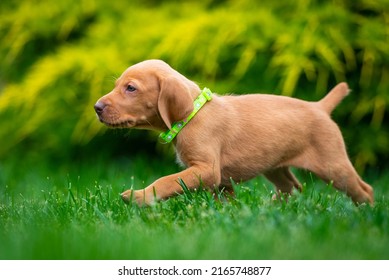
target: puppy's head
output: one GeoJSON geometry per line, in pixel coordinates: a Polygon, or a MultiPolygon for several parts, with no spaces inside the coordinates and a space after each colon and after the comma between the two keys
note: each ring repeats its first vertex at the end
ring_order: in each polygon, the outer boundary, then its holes
{"type": "Polygon", "coordinates": [[[98,100],[94,107],[100,121],[110,127],[131,128],[137,128],[163,130],[167,128],[171,128],[172,123],[185,119],[193,111],[193,101],[199,93],[200,89],[197,85],[180,74],[163,61],[157,60],[147,60],[129,67],[120,77],[116,82],[115,87],[112,91],[98,100]]]}

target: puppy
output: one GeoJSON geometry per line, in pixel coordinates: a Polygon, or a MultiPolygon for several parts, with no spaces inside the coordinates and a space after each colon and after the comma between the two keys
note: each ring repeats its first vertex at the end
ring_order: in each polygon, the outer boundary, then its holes
{"type": "Polygon", "coordinates": [[[248,180],[262,174],[275,185],[278,194],[290,194],[294,188],[301,189],[301,185],[289,169],[291,166],[308,170],[327,182],[332,182],[335,188],[344,192],[357,204],[368,202],[373,205],[373,189],[358,176],[347,155],[345,145],[339,128],[330,118],[331,112],[349,92],[347,83],[340,83],[318,102],[309,102],[289,97],[264,94],[253,94],[237,96],[220,96],[207,90],[202,91],[197,84],[182,75],[161,60],[146,60],[130,67],[117,79],[114,90],[98,100],[94,107],[100,121],[111,128],[135,128],[162,131],[161,137],[167,142],[173,140],[178,158],[187,168],[181,172],[160,178],[143,190],[127,190],[120,195],[126,204],[133,200],[140,205],[150,205],[156,200],[166,199],[178,193],[183,193],[178,181],[180,177],[190,190],[199,186],[201,180],[205,186],[212,188],[220,186],[231,187],[231,180],[236,182],[248,180]]]}

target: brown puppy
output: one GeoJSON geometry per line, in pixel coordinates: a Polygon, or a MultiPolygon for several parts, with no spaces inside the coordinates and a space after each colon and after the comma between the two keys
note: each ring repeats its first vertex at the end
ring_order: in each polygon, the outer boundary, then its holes
{"type": "MultiPolygon", "coordinates": [[[[349,92],[347,84],[342,82],[329,92],[327,96],[317,102],[309,102],[282,96],[262,94],[254,94],[238,96],[219,96],[213,93],[211,101],[207,102],[178,134],[174,140],[178,159],[187,167],[184,171],[161,178],[142,190],[127,190],[122,195],[123,200],[128,203],[132,198],[140,205],[153,203],[155,199],[166,199],[183,191],[177,182],[180,177],[190,189],[198,188],[200,177],[205,186],[212,188],[221,185],[229,187],[232,181],[245,181],[263,173],[275,185],[277,192],[290,194],[294,187],[300,189],[301,185],[288,168],[291,166],[310,170],[326,182],[332,181],[334,187],[346,193],[356,203],[373,203],[373,189],[359,177],[348,158],[340,130],[330,117],[330,113],[349,92]]],[[[111,127],[136,128],[164,131],[171,128],[173,124],[186,118],[194,109],[193,102],[201,91],[197,85],[160,60],[147,60],[128,68],[116,82],[115,88],[96,103],[95,109],[101,122],[111,127]]]]}

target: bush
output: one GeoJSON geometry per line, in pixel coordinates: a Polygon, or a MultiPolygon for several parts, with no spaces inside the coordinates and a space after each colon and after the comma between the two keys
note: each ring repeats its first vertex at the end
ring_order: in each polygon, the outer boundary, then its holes
{"type": "MultiPolygon", "coordinates": [[[[164,59],[183,74],[216,92],[271,92],[317,101],[337,82],[347,81],[353,90],[352,94],[337,110],[334,117],[341,126],[353,160],[361,172],[366,166],[377,166],[389,153],[389,134],[386,114],[389,100],[388,0],[334,1],[304,0],[292,1],[192,1],[136,1],[73,0],[47,1],[2,1],[0,5],[0,57],[0,90],[0,158],[5,158],[16,150],[26,155],[42,152],[66,156],[76,147],[90,145],[94,137],[106,137],[105,129],[96,119],[93,109],[94,102],[113,87],[115,78],[129,65],[151,57],[164,59]]],[[[111,149],[108,145],[99,149],[111,149]]]]}

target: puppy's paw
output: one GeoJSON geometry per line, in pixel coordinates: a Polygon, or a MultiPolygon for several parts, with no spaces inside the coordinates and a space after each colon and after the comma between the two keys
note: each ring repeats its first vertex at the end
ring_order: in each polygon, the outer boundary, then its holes
{"type": "Polygon", "coordinates": [[[144,206],[151,205],[154,203],[154,199],[152,198],[150,199],[146,194],[145,190],[127,190],[120,195],[122,199],[126,204],[135,203],[139,206],[144,206]]]}
{"type": "Polygon", "coordinates": [[[288,202],[288,198],[292,195],[290,193],[286,193],[278,191],[272,196],[272,201],[283,202],[288,202]]]}
{"type": "Polygon", "coordinates": [[[121,197],[124,203],[128,204],[134,200],[133,194],[134,196],[134,194],[132,190],[127,190],[119,195],[121,196],[121,197]]]}

